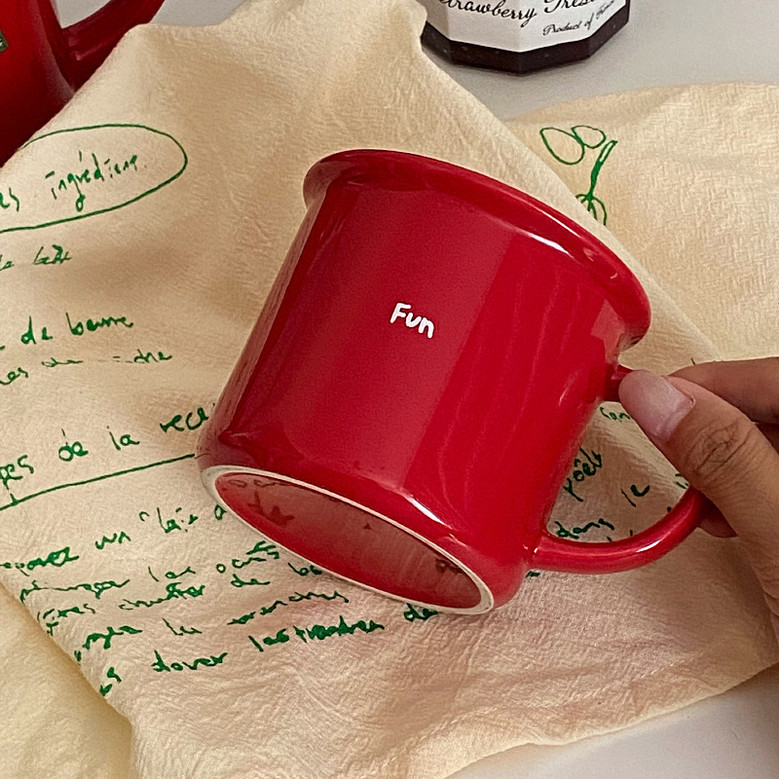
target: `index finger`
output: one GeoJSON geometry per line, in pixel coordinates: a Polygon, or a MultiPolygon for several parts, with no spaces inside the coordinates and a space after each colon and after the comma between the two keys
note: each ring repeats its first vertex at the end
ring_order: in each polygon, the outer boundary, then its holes
{"type": "Polygon", "coordinates": [[[774,425],[779,424],[779,357],[769,357],[760,359],[703,363],[678,370],[671,375],[682,378],[704,387],[738,408],[753,421],[774,425]]]}

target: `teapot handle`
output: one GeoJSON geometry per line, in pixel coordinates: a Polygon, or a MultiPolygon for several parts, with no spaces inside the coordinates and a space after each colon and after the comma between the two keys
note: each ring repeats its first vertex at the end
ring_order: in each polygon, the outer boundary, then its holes
{"type": "Polygon", "coordinates": [[[65,53],[64,69],[66,78],[76,90],[86,81],[103,62],[114,47],[128,30],[138,24],[149,22],[163,4],[164,0],[110,0],[107,4],[90,16],[62,30],[65,53]]]}

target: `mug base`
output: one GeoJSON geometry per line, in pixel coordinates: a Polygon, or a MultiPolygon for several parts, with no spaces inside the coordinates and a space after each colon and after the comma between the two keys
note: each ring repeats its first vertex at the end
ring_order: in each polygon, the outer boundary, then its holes
{"type": "Polygon", "coordinates": [[[451,554],[396,521],[354,501],[320,487],[278,473],[239,466],[220,465],[206,468],[201,473],[202,481],[215,500],[232,514],[284,549],[327,572],[385,596],[435,610],[463,614],[480,614],[492,610],[494,599],[488,587],[475,573],[451,554]]]}

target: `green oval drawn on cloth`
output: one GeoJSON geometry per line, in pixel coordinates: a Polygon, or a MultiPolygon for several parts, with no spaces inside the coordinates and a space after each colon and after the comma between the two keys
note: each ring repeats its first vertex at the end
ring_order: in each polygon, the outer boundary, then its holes
{"type": "Polygon", "coordinates": [[[31,149],[35,156],[27,160],[25,179],[15,182],[11,176],[4,178],[0,169],[0,234],[18,231],[28,231],[79,220],[124,208],[160,190],[180,177],[187,168],[189,159],[181,143],[168,133],[141,124],[127,123],[108,123],[57,130],[33,138],[19,150],[31,149]],[[40,153],[42,148],[53,147],[50,155],[40,153]]]}

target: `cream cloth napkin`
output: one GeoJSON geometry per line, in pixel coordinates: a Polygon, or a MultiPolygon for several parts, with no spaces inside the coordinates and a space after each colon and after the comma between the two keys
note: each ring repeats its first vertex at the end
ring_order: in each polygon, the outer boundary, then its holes
{"type": "MultiPolygon", "coordinates": [[[[329,578],[267,543],[207,499],[190,453],[303,215],[301,180],[314,160],[340,149],[364,146],[403,149],[447,159],[497,177],[549,202],[596,233],[636,271],[649,292],[655,316],[650,334],[625,359],[631,365],[666,370],[697,360],[770,354],[778,340],[777,90],[739,86],[654,91],[569,105],[503,124],[430,62],[418,46],[424,11],[411,0],[257,0],[217,27],[190,29],[150,26],[131,33],[95,78],[43,132],[0,171],[0,381],[3,414],[0,444],[0,579],[7,590],[0,602],[4,748],[0,752],[0,775],[175,777],[444,776],[483,756],[523,743],[560,743],[625,726],[725,690],[779,660],[762,597],[737,545],[696,533],[668,558],[633,573],[595,577],[539,573],[506,608],[480,618],[430,615],[329,578]]],[[[681,481],[616,406],[604,406],[595,418],[550,522],[556,532],[586,541],[623,536],[656,520],[680,495],[681,481]]]]}

